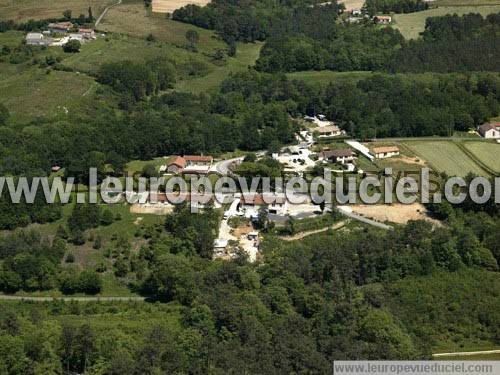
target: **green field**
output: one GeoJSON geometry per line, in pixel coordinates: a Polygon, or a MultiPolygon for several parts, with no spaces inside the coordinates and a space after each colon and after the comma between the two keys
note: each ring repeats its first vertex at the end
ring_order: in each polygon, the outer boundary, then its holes
{"type": "Polygon", "coordinates": [[[439,172],[445,172],[451,176],[464,176],[471,172],[480,175],[489,175],[479,165],[460,149],[458,145],[450,141],[409,141],[403,143],[418,155],[428,162],[429,166],[433,169],[439,172]]]}
{"type": "Polygon", "coordinates": [[[472,142],[464,142],[464,146],[481,162],[485,164],[489,168],[496,172],[500,172],[500,157],[499,159],[500,151],[500,144],[495,143],[483,142],[472,142]]]}
{"type": "MultiPolygon", "coordinates": [[[[187,24],[171,20],[163,15],[148,16],[143,0],[128,2],[112,8],[106,15],[99,26],[99,29],[108,32],[122,33],[141,38],[145,38],[151,33],[156,39],[180,46],[184,46],[186,43],[185,35],[187,30],[197,30],[199,37],[199,41],[197,47],[201,52],[212,53],[217,49],[226,47],[225,43],[215,37],[215,32],[187,24]]],[[[141,49],[141,54],[145,51],[141,49]]]]}
{"type": "Polygon", "coordinates": [[[108,4],[113,4],[115,0],[0,0],[0,20],[14,20],[18,22],[27,21],[31,19],[40,20],[50,18],[61,18],[63,12],[68,9],[73,12],[73,17],[77,17],[81,14],[87,15],[89,4],[92,8],[94,17],[98,16],[108,4]]]}
{"type": "Polygon", "coordinates": [[[35,117],[42,116],[53,116],[64,115],[80,108],[85,104],[85,99],[90,97],[88,94],[96,84],[93,78],[85,75],[59,71],[53,71],[48,74],[44,70],[34,67],[32,67],[20,73],[13,74],[0,80],[0,100],[9,110],[14,122],[28,121],[35,117]]]}
{"type": "MultiPolygon", "coordinates": [[[[132,1],[112,8],[106,16],[100,26],[102,30],[130,35],[136,37],[144,38],[150,33],[159,41],[167,43],[163,45],[164,51],[169,59],[180,60],[194,58],[210,63],[211,57],[217,49],[227,49],[226,44],[215,36],[213,31],[170,20],[165,15],[158,15],[150,16],[144,7],[142,1],[132,1]],[[181,47],[186,45],[185,35],[187,30],[196,30],[199,35],[199,42],[197,43],[198,53],[193,53],[181,48],[174,48],[174,46],[181,47]]],[[[239,43],[237,49],[236,57],[226,57],[224,64],[219,65],[209,64],[209,74],[199,77],[195,77],[179,82],[176,86],[177,90],[196,93],[214,90],[229,73],[243,71],[254,64],[259,55],[262,43],[251,43],[245,44],[239,43]]],[[[106,49],[105,53],[109,53],[106,49]]]]}
{"type": "Polygon", "coordinates": [[[496,13],[500,11],[500,5],[492,5],[490,6],[456,6],[444,7],[446,6],[431,9],[424,11],[406,14],[400,14],[394,15],[395,27],[400,30],[400,31],[406,39],[416,39],[422,31],[424,31],[426,17],[440,16],[448,14],[456,14],[461,15],[469,13],[479,13],[484,16],[492,13],[496,13]]]}
{"type": "MultiPolygon", "coordinates": [[[[63,65],[64,65],[76,70],[88,73],[95,73],[101,65],[106,63],[127,60],[139,63],[149,60],[157,58],[169,60],[180,66],[184,63],[194,60],[209,64],[206,58],[200,54],[195,54],[185,49],[176,47],[167,43],[159,42],[149,43],[144,39],[118,34],[110,34],[105,37],[100,37],[95,41],[83,45],[80,52],[76,54],[63,54],[63,65]]],[[[50,47],[56,51],[62,51],[57,47],[50,47]]]]}
{"type": "Polygon", "coordinates": [[[237,55],[234,57],[226,57],[226,64],[222,66],[214,66],[211,72],[203,77],[199,77],[178,82],[175,88],[180,91],[184,91],[194,93],[199,93],[208,91],[212,92],[217,89],[219,85],[229,74],[247,70],[249,66],[253,66],[259,55],[262,43],[239,43],[237,47],[237,55]]]}

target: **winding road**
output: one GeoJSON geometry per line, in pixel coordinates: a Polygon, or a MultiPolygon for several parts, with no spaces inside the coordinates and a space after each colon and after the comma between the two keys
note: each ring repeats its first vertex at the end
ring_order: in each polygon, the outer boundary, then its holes
{"type": "Polygon", "coordinates": [[[105,8],[103,12],[101,14],[97,19],[94,26],[96,29],[108,11],[111,8],[121,4],[122,2],[122,0],[118,0],[117,2],[105,8]]]}

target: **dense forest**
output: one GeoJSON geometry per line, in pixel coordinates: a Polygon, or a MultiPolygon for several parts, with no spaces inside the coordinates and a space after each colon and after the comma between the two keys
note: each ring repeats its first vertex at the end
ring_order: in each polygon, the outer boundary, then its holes
{"type": "Polygon", "coordinates": [[[226,42],[230,43],[237,40],[251,42],[258,40],[264,40],[270,36],[286,30],[305,30],[312,32],[321,33],[330,26],[345,7],[334,2],[327,5],[312,7],[310,5],[321,2],[314,0],[310,1],[306,0],[288,1],[284,2],[274,1],[235,2],[223,0],[210,3],[206,6],[188,5],[174,11],[172,16],[174,20],[192,24],[201,27],[215,30],[226,42]]]}
{"type": "Polygon", "coordinates": [[[374,16],[380,13],[410,13],[425,10],[429,8],[429,3],[422,0],[365,0],[364,8],[370,16],[374,16]]]}
{"type": "Polygon", "coordinates": [[[387,68],[393,72],[425,72],[430,71],[443,72],[466,71],[500,71],[500,51],[498,47],[500,42],[500,14],[491,14],[484,18],[478,14],[469,14],[461,17],[454,15],[448,15],[441,17],[431,17],[426,19],[426,25],[421,39],[405,44],[401,50],[397,51],[387,64],[387,68]]]}
{"type": "Polygon", "coordinates": [[[406,41],[397,29],[390,27],[380,27],[371,23],[350,25],[346,24],[339,24],[315,35],[308,35],[301,32],[280,34],[268,39],[256,64],[257,69],[268,72],[290,72],[304,70],[321,70],[325,69],[337,71],[370,70],[397,72],[423,72],[500,71],[500,53],[498,47],[500,36],[500,14],[491,14],[484,18],[479,14],[471,14],[462,16],[452,15],[427,18],[425,28],[420,39],[413,41],[406,41]]]}

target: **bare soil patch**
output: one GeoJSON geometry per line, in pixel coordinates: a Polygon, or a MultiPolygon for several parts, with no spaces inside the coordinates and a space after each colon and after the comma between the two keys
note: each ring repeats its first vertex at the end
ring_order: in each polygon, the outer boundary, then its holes
{"type": "Polygon", "coordinates": [[[356,213],[380,222],[384,222],[387,221],[400,224],[405,224],[411,220],[424,220],[429,221],[438,226],[440,222],[429,217],[426,209],[421,203],[415,203],[410,205],[399,204],[385,205],[350,205],[349,207],[356,213]]]}
{"type": "Polygon", "coordinates": [[[211,2],[209,0],[153,0],[152,5],[152,9],[154,13],[171,13],[175,10],[189,4],[193,4],[203,6],[211,2]]]}

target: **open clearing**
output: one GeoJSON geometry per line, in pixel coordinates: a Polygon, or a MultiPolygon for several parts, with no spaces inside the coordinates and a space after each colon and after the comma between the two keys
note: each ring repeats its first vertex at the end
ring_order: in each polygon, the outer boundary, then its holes
{"type": "Polygon", "coordinates": [[[176,86],[176,90],[183,91],[194,93],[200,93],[204,91],[212,92],[217,89],[219,85],[229,74],[247,70],[249,66],[253,66],[259,55],[263,44],[259,42],[254,43],[238,43],[237,48],[237,55],[234,57],[226,57],[226,64],[222,66],[215,66],[212,72],[205,76],[181,81],[176,86]]]}
{"type": "Polygon", "coordinates": [[[48,116],[63,115],[82,105],[83,94],[88,91],[92,85],[96,85],[93,78],[82,74],[78,75],[70,72],[54,71],[49,74],[42,70],[37,68],[33,68],[14,75],[0,81],[0,100],[9,110],[12,117],[18,121],[27,121],[35,117],[44,115],[48,116]]]}
{"type": "Polygon", "coordinates": [[[500,144],[495,143],[483,142],[464,142],[464,146],[481,162],[485,164],[489,168],[496,172],[500,172],[500,144]]]}
{"type": "Polygon", "coordinates": [[[416,203],[409,205],[399,204],[385,205],[349,205],[353,212],[374,220],[380,222],[387,222],[385,221],[401,224],[405,224],[411,220],[425,220],[437,223],[436,221],[428,217],[426,208],[421,203],[416,203]]]}
{"type": "Polygon", "coordinates": [[[88,15],[89,3],[92,9],[94,17],[97,17],[104,9],[108,5],[113,3],[113,0],[0,0],[0,20],[13,20],[17,22],[27,21],[31,19],[37,20],[51,18],[60,18],[65,10],[71,10],[74,18],[81,14],[88,15]]]}
{"type": "Polygon", "coordinates": [[[171,13],[175,10],[189,4],[194,4],[199,6],[203,6],[211,2],[209,0],[152,0],[152,11],[156,13],[171,13]]]}
{"type": "Polygon", "coordinates": [[[63,65],[70,67],[78,71],[94,74],[102,64],[126,60],[139,63],[158,58],[171,61],[178,65],[180,65],[191,60],[203,60],[203,56],[192,53],[184,49],[176,47],[170,44],[159,42],[149,43],[144,39],[133,37],[126,35],[113,34],[103,38],[99,38],[91,43],[84,44],[79,54],[63,54],[63,65]],[[141,50],[141,54],[136,52],[141,50]]]}
{"type": "Polygon", "coordinates": [[[439,172],[445,172],[451,176],[464,176],[471,172],[480,175],[487,175],[489,174],[485,171],[468,156],[465,152],[460,149],[458,145],[450,141],[409,141],[403,143],[418,155],[428,162],[430,167],[439,172]]]}
{"type": "Polygon", "coordinates": [[[424,11],[406,14],[398,14],[394,15],[394,19],[395,23],[394,27],[400,30],[400,31],[406,39],[414,39],[418,38],[420,33],[424,31],[426,18],[436,16],[440,16],[448,14],[456,14],[461,15],[469,13],[479,13],[484,16],[492,13],[496,13],[500,11],[500,5],[494,5],[490,6],[460,6],[444,7],[446,6],[431,9],[424,11]]]}
{"type": "MultiPolygon", "coordinates": [[[[163,15],[157,15],[149,16],[142,1],[122,4],[111,9],[103,20],[100,27],[106,31],[127,34],[136,37],[144,38],[151,33],[157,40],[169,43],[174,46],[183,47],[186,43],[185,33],[189,30],[196,30],[200,37],[197,47],[200,52],[196,53],[190,52],[183,48],[172,49],[168,51],[170,59],[192,58],[210,60],[210,56],[218,49],[226,49],[227,45],[217,37],[213,31],[174,21],[163,15]]],[[[209,91],[215,90],[218,86],[230,73],[247,70],[248,66],[253,66],[260,53],[262,43],[239,43],[237,47],[237,53],[235,57],[226,57],[225,65],[217,66],[210,63],[210,72],[202,77],[195,77],[178,82],[176,90],[198,93],[205,90],[209,91]]],[[[141,54],[137,54],[135,49],[134,52],[139,58],[141,54]]],[[[168,50],[168,46],[164,46],[165,50],[168,50]]]]}
{"type": "MultiPolygon", "coordinates": [[[[197,30],[199,37],[199,41],[196,47],[202,52],[212,53],[216,48],[224,48],[227,46],[221,40],[217,39],[213,31],[204,29],[191,25],[171,20],[164,15],[148,16],[142,0],[137,2],[128,2],[114,7],[110,9],[101,22],[99,28],[104,31],[122,33],[141,38],[145,38],[150,34],[159,40],[168,42],[178,46],[183,46],[187,43],[185,35],[188,30],[197,30]]],[[[142,49],[141,54],[145,52],[142,49]]]]}
{"type": "Polygon", "coordinates": [[[362,8],[364,4],[364,0],[342,0],[338,2],[344,4],[347,11],[351,11],[353,9],[360,9],[362,8]]]}

